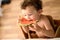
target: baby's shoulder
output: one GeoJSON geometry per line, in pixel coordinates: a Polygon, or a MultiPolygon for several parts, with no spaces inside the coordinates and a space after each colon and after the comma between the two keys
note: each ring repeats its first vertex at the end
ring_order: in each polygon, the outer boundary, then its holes
{"type": "Polygon", "coordinates": [[[46,15],[41,15],[39,22],[45,22],[49,20],[46,15]]]}
{"type": "Polygon", "coordinates": [[[47,20],[48,19],[46,15],[41,15],[41,20],[47,20]]]}
{"type": "Polygon", "coordinates": [[[46,20],[47,17],[45,15],[41,15],[40,18],[40,19],[37,24],[41,26],[43,26],[45,24],[46,20]]]}

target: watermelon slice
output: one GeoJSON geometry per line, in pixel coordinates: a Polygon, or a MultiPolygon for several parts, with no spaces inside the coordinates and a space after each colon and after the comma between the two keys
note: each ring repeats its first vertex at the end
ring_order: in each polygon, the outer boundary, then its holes
{"type": "Polygon", "coordinates": [[[19,20],[20,25],[25,26],[29,25],[37,21],[33,20],[28,20],[24,18],[23,18],[19,20]]]}

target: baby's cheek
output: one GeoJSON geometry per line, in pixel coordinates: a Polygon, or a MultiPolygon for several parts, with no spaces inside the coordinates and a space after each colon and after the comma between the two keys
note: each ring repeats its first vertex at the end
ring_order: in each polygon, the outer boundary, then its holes
{"type": "Polygon", "coordinates": [[[30,16],[32,17],[30,18],[35,20],[35,17],[34,16],[30,16]]]}
{"type": "Polygon", "coordinates": [[[23,17],[26,19],[28,19],[28,17],[26,16],[23,17]]]}

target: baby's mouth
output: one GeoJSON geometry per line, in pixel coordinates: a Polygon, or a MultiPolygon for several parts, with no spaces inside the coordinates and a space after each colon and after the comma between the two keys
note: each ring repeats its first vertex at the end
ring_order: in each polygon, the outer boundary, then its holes
{"type": "Polygon", "coordinates": [[[32,21],[34,20],[30,20],[28,21],[32,21]]]}

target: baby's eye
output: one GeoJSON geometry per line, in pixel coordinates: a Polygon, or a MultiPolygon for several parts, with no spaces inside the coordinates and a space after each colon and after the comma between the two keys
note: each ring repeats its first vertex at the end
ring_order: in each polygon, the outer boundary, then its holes
{"type": "Polygon", "coordinates": [[[29,14],[30,17],[32,14],[29,14]]]}
{"type": "Polygon", "coordinates": [[[25,16],[26,16],[26,15],[25,14],[25,16]]]}
{"type": "Polygon", "coordinates": [[[23,16],[28,16],[25,14],[23,14],[23,16]]]}

